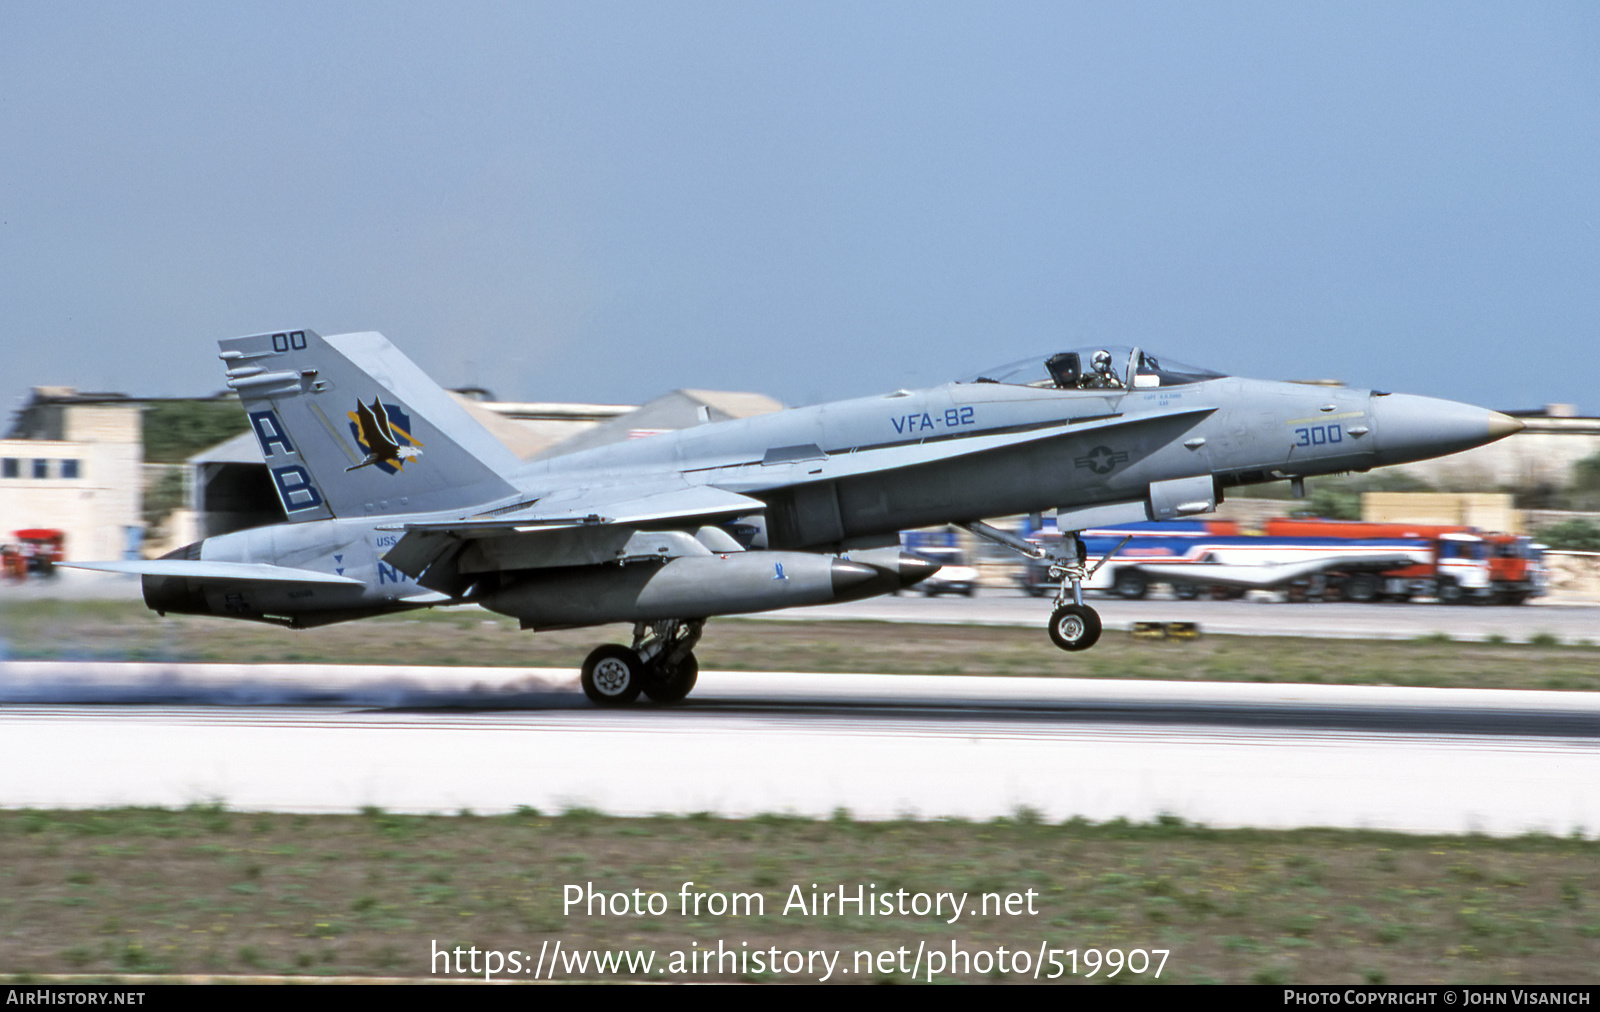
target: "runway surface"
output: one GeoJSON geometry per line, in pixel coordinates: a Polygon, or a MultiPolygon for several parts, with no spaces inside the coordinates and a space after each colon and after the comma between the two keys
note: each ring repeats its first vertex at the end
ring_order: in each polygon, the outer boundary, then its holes
{"type": "Polygon", "coordinates": [[[1600,828],[1600,693],[1097,681],[1064,679],[705,672],[688,707],[593,710],[577,690],[575,672],[551,670],[190,665],[85,665],[15,661],[0,669],[0,804],[15,806],[179,805],[215,802],[246,810],[349,811],[368,805],[403,811],[508,811],[524,805],[548,811],[580,806],[626,815],[709,811],[731,816],[786,812],[821,817],[843,806],[859,817],[989,818],[1027,807],[1049,819],[1148,820],[1164,813],[1215,826],[1342,826],[1437,832],[1595,834],[1600,828]]]}

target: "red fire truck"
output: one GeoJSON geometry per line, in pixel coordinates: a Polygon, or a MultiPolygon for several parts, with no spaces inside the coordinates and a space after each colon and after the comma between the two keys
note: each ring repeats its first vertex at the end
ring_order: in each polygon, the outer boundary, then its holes
{"type": "Polygon", "coordinates": [[[53,576],[55,571],[55,565],[64,559],[64,533],[56,529],[25,529],[14,532],[15,542],[4,546],[3,560],[0,564],[6,578],[22,581],[30,576],[53,576]]]}

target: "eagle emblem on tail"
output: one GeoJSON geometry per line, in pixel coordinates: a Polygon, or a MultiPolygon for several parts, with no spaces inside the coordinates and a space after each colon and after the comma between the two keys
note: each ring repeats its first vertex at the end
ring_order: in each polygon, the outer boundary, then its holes
{"type": "Polygon", "coordinates": [[[358,401],[354,419],[359,443],[368,451],[364,460],[346,469],[346,472],[374,465],[392,473],[403,468],[405,462],[421,457],[421,449],[397,439],[388,411],[376,397],[370,406],[358,401]]]}

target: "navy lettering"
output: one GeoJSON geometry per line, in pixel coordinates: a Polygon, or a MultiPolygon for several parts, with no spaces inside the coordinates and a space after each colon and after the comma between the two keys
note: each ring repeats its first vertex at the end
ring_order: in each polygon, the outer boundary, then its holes
{"type": "Polygon", "coordinates": [[[314,485],[309,474],[304,467],[297,465],[290,465],[271,470],[273,477],[286,512],[295,512],[322,506],[324,500],[314,485]]]}
{"type": "Polygon", "coordinates": [[[270,458],[274,454],[273,445],[281,446],[286,454],[293,455],[297,452],[288,438],[274,412],[267,410],[249,414],[250,421],[260,444],[264,457],[270,458]]]}

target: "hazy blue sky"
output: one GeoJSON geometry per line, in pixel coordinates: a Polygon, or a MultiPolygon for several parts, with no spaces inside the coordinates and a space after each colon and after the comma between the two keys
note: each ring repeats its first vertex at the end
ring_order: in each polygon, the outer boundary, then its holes
{"type": "Polygon", "coordinates": [[[758,390],[795,404],[938,382],[1041,350],[1097,343],[1139,344],[1181,360],[1268,379],[1320,377],[1513,408],[1563,400],[1600,414],[1600,12],[1594,3],[602,3],[0,3],[0,406],[11,407],[36,382],[164,396],[206,394],[223,385],[215,340],[280,327],[381,331],[446,385],[484,384],[506,399],[638,401],[678,386],[758,390]]]}

